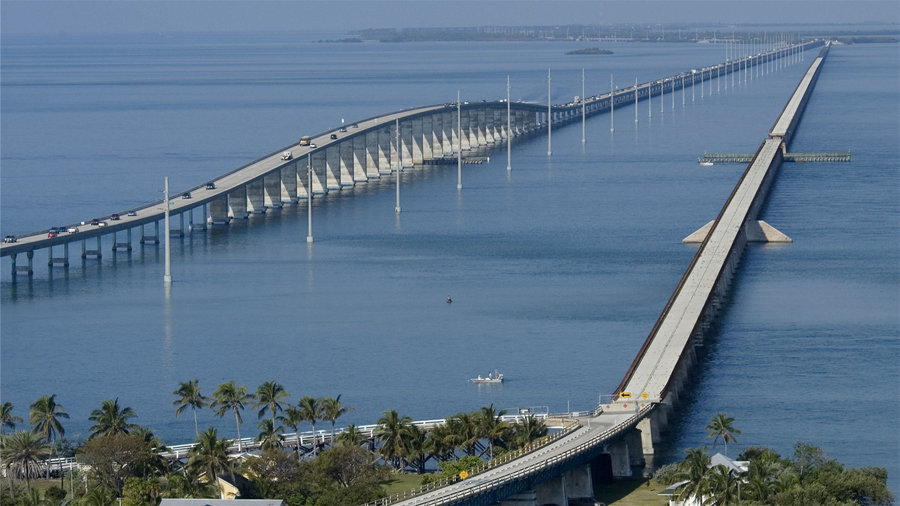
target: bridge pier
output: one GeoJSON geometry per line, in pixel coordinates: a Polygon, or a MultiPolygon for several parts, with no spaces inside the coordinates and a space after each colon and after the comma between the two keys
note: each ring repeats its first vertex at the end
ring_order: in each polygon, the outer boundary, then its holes
{"type": "Polygon", "coordinates": [[[445,110],[441,115],[441,123],[442,129],[441,134],[442,152],[445,156],[453,154],[455,149],[454,138],[456,130],[455,122],[456,116],[448,110],[445,110]]]}
{"type": "Polygon", "coordinates": [[[534,487],[536,501],[536,505],[547,505],[568,506],[568,501],[565,475],[560,475],[543,482],[534,487]]]}
{"type": "Polygon", "coordinates": [[[227,195],[209,202],[209,222],[213,225],[226,225],[230,222],[229,214],[230,208],[227,195]]]}
{"type": "MultiPolygon", "coordinates": [[[[325,185],[326,190],[340,190],[341,186],[341,156],[340,144],[328,146],[325,151],[325,185]]],[[[315,168],[315,159],[314,166],[315,168]]]]}
{"type": "Polygon", "coordinates": [[[15,280],[17,273],[22,272],[26,274],[30,277],[34,276],[33,275],[33,250],[26,252],[27,265],[23,266],[17,266],[17,258],[18,254],[11,255],[11,271],[12,279],[15,280]]]}
{"type": "Polygon", "coordinates": [[[247,202],[247,186],[242,186],[231,191],[228,195],[227,201],[228,207],[228,217],[231,219],[245,219],[248,217],[247,202]]]}
{"type": "Polygon", "coordinates": [[[379,131],[383,129],[379,129],[378,131],[367,132],[365,135],[365,171],[367,179],[379,178],[381,174],[380,166],[378,136],[379,138],[379,131]]]}
{"type": "Polygon", "coordinates": [[[263,207],[265,208],[278,209],[282,207],[282,187],[281,183],[282,179],[281,173],[282,169],[276,169],[276,170],[265,175],[263,179],[263,207]]]}
{"type": "Polygon", "coordinates": [[[392,127],[383,127],[378,130],[377,135],[377,152],[378,161],[377,165],[379,174],[390,174],[395,163],[396,151],[393,145],[394,131],[392,127]]]}
{"type": "Polygon", "coordinates": [[[298,188],[299,177],[298,172],[300,164],[300,160],[296,159],[293,162],[281,168],[280,173],[280,185],[281,195],[280,197],[282,204],[297,204],[299,195],[298,188]]]}
{"type": "Polygon", "coordinates": [[[366,160],[366,140],[364,135],[358,135],[352,139],[351,144],[352,156],[351,154],[352,164],[352,178],[354,183],[359,182],[365,182],[368,180],[366,160]]]}
{"type": "Polygon", "coordinates": [[[434,158],[433,139],[433,116],[429,116],[422,117],[422,154],[423,160],[430,160],[434,158]]]}
{"type": "Polygon", "coordinates": [[[351,140],[340,142],[338,146],[339,150],[339,179],[341,187],[349,186],[353,186],[355,183],[353,175],[354,170],[353,161],[353,141],[351,140]]]}
{"type": "MultiPolygon", "coordinates": [[[[113,233],[113,252],[121,250],[128,252],[132,252],[132,244],[131,230],[129,227],[126,231],[126,242],[118,242],[118,232],[113,233]]],[[[68,257],[68,248],[66,248],[66,257],[68,257]]]]}
{"type": "Polygon", "coordinates": [[[68,242],[65,243],[63,243],[63,257],[53,257],[53,247],[52,245],[48,247],[48,267],[53,267],[56,263],[66,268],[69,267],[68,252],[68,242]]]}
{"type": "Polygon", "coordinates": [[[88,256],[92,256],[99,260],[102,258],[102,243],[101,236],[99,234],[96,238],[96,249],[92,250],[88,250],[86,247],[86,239],[82,241],[82,249],[81,258],[85,260],[88,256]]]}
{"type": "Polygon", "coordinates": [[[404,122],[400,122],[400,151],[399,156],[404,168],[413,166],[412,150],[413,138],[413,125],[411,121],[404,122]]]}
{"type": "Polygon", "coordinates": [[[250,182],[245,186],[246,194],[245,207],[247,214],[263,214],[266,212],[265,201],[265,194],[264,179],[257,179],[250,182]]]}
{"type": "Polygon", "coordinates": [[[327,160],[327,153],[320,150],[312,153],[310,158],[312,166],[311,175],[313,181],[307,181],[308,177],[307,172],[309,172],[308,166],[298,165],[298,181],[302,180],[306,182],[305,188],[307,192],[311,191],[314,194],[324,194],[328,192],[329,188],[328,182],[329,180],[329,174],[327,160]]]}
{"type": "Polygon", "coordinates": [[[443,136],[443,113],[439,113],[432,116],[431,143],[431,154],[433,158],[442,158],[444,153],[443,136]]]}
{"type": "Polygon", "coordinates": [[[410,121],[412,130],[411,155],[413,165],[421,165],[423,162],[423,118],[415,118],[410,121]]]}
{"type": "Polygon", "coordinates": [[[470,120],[469,111],[460,112],[458,133],[459,141],[459,150],[456,152],[460,154],[464,151],[471,150],[470,120]]]}
{"type": "Polygon", "coordinates": [[[610,465],[613,476],[618,478],[623,477],[632,477],[630,454],[628,442],[624,439],[620,439],[606,446],[606,449],[611,459],[610,465]]]}

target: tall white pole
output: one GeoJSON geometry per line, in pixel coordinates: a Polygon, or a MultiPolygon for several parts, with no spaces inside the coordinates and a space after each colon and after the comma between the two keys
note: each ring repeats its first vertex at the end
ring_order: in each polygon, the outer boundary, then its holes
{"type": "Polygon", "coordinates": [[[648,117],[652,117],[652,95],[653,81],[650,81],[648,87],[648,117]]]}
{"type": "Polygon", "coordinates": [[[399,214],[401,212],[400,201],[400,178],[402,167],[402,153],[399,144],[399,119],[395,119],[395,143],[397,148],[398,158],[398,163],[396,175],[396,199],[395,212],[399,214]]]}
{"type": "Polygon", "coordinates": [[[613,73],[610,76],[610,131],[614,133],[614,99],[615,97],[613,79],[613,73]]]}
{"type": "Polygon", "coordinates": [[[511,172],[511,142],[512,138],[511,121],[510,87],[510,79],[508,74],[507,79],[507,156],[507,170],[511,172]]]}
{"type": "Polygon", "coordinates": [[[552,152],[551,146],[552,144],[552,120],[551,97],[551,78],[550,69],[548,66],[548,76],[547,80],[548,88],[548,111],[547,115],[548,119],[548,156],[551,156],[552,152]]]}
{"type": "Polygon", "coordinates": [[[637,125],[638,121],[638,80],[636,76],[635,81],[635,87],[634,85],[635,90],[634,94],[635,106],[635,122],[637,125]]]}
{"type": "Polygon", "coordinates": [[[586,141],[585,132],[586,113],[585,115],[585,72],[583,67],[582,72],[582,93],[581,97],[582,107],[582,141],[583,145],[586,141]]]}
{"type": "Polygon", "coordinates": [[[170,225],[170,213],[169,209],[170,205],[169,198],[169,194],[168,177],[165,178],[164,201],[164,232],[165,236],[164,241],[164,265],[164,284],[169,284],[172,282],[170,252],[170,233],[169,229],[170,225]]]}
{"type": "Polygon", "coordinates": [[[314,191],[313,193],[312,172],[311,153],[308,153],[307,162],[308,160],[308,175],[307,182],[308,186],[307,190],[308,198],[308,234],[306,240],[308,244],[312,244],[314,240],[312,232],[312,208],[314,191]]]}
{"type": "Polygon", "coordinates": [[[458,180],[457,189],[460,190],[462,189],[461,176],[461,160],[462,154],[461,131],[461,108],[460,93],[458,89],[457,109],[457,113],[459,148],[458,157],[457,155],[458,163],[458,180]]]}

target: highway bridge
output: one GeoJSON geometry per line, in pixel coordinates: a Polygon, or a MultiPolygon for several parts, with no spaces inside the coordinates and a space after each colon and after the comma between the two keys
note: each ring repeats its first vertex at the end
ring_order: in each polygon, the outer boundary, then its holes
{"type": "MultiPolygon", "coordinates": [[[[436,488],[384,499],[378,505],[394,504],[423,505],[468,504],[566,505],[571,500],[593,500],[593,483],[615,476],[627,476],[650,455],[686,387],[697,358],[695,350],[722,303],[745,246],[750,241],[780,240],[784,236],[757,218],[799,122],[830,46],[825,45],[808,69],[715,220],[694,233],[702,243],[610,402],[600,405],[588,416],[581,416],[546,443],[475,470],[470,476],[436,488]]],[[[366,119],[348,127],[315,135],[308,146],[291,145],[207,183],[187,190],[191,197],[172,200],[172,213],[187,214],[192,225],[194,209],[200,208],[203,218],[199,225],[223,223],[344,186],[356,184],[391,171],[445,157],[456,157],[546,128],[610,109],[621,103],[677,90],[700,81],[773,62],[773,58],[796,54],[824,43],[816,41],[672,76],[560,106],[514,103],[503,101],[433,105],[366,119]]],[[[25,253],[31,258],[34,249],[97,238],[96,256],[100,255],[101,236],[140,227],[160,221],[165,201],[122,212],[105,227],[80,226],[79,231],[48,239],[43,232],[19,236],[16,242],[2,245],[4,257],[25,253]]],[[[310,445],[325,434],[294,434],[288,441],[310,445]]],[[[190,445],[170,448],[169,457],[180,458],[190,445]]],[[[433,427],[444,420],[431,420],[418,423],[433,427]]],[[[236,442],[238,452],[244,449],[244,441],[236,442]]]]}
{"type": "MultiPolygon", "coordinates": [[[[310,136],[309,141],[282,147],[245,165],[211,180],[171,193],[168,208],[177,226],[167,233],[183,236],[186,231],[204,230],[209,225],[226,225],[232,220],[245,218],[332,191],[366,182],[408,167],[421,167],[436,160],[458,159],[506,143],[512,143],[514,138],[548,131],[548,151],[552,126],[568,123],[667,93],[674,97],[679,89],[684,102],[687,88],[694,89],[724,79],[752,75],[802,58],[806,50],[822,45],[822,41],[807,41],[681,73],[563,104],[511,102],[507,100],[449,103],[412,108],[362,120],[310,136]]],[[[6,235],[0,247],[0,257],[10,257],[13,281],[19,273],[34,275],[34,251],[47,249],[47,268],[70,266],[70,248],[79,251],[81,259],[102,258],[104,250],[130,252],[135,244],[159,244],[160,226],[164,222],[165,202],[159,200],[139,207],[87,218],[82,221],[35,232],[6,235]],[[20,264],[18,255],[25,255],[25,265],[20,264]]]]}

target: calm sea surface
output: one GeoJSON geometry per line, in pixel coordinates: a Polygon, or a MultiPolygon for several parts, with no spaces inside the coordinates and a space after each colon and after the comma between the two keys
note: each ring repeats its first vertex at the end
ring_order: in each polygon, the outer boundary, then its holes
{"type": "MultiPolygon", "coordinates": [[[[499,408],[546,406],[552,411],[591,409],[618,384],[696,250],[679,241],[715,216],[744,168],[735,164],[701,168],[695,159],[705,151],[754,152],[812,59],[805,62],[726,89],[722,83],[670,98],[640,104],[637,126],[633,107],[616,109],[613,135],[608,114],[588,119],[584,146],[579,123],[554,130],[552,159],[543,136],[514,141],[511,173],[507,173],[504,146],[485,165],[463,167],[463,191],[457,193],[455,168],[418,169],[401,175],[401,216],[395,216],[393,176],[329,194],[313,203],[315,245],[306,246],[307,206],[303,203],[174,241],[172,292],[162,288],[162,250],[149,246],[81,263],[75,246],[69,270],[46,268],[46,251],[35,254],[36,277],[11,284],[9,259],[0,264],[2,300],[2,396],[23,417],[35,397],[54,393],[67,412],[66,437],[87,437],[90,411],[114,397],[169,443],[189,442],[194,432],[190,416],[174,417],[172,390],[195,377],[206,394],[230,379],[254,389],[266,379],[282,382],[294,401],[303,395],[338,396],[355,410],[338,423],[373,423],[388,408],[417,419],[443,417],[492,403],[499,408]],[[466,379],[497,368],[509,379],[502,386],[472,385],[466,379]]],[[[312,133],[402,108],[456,100],[504,99],[507,74],[512,80],[512,100],[546,101],[546,70],[551,66],[554,103],[581,95],[581,68],[586,69],[588,94],[608,91],[610,72],[622,87],[724,60],[724,46],[689,44],[619,44],[605,57],[564,56],[578,43],[330,44],[283,35],[2,38],[1,233],[21,233],[93,218],[159,198],[165,175],[175,191],[198,184],[312,133]]],[[[827,61],[791,151],[853,151],[852,164],[784,164],[763,217],[795,240],[790,246],[750,246],[689,401],[661,453],[668,460],[706,442],[704,427],[717,411],[727,412],[743,432],[738,446],[764,445],[789,455],[796,440],[814,444],[848,465],[885,465],[898,492],[900,395],[900,178],[898,172],[898,49],[896,45],[836,46],[827,61]]],[[[234,437],[233,423],[204,410],[200,421],[234,437]]],[[[242,434],[256,433],[255,410],[247,408],[242,434]]]]}

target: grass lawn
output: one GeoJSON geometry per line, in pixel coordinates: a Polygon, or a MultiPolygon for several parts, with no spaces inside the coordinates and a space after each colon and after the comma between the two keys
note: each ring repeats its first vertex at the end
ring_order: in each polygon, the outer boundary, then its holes
{"type": "Polygon", "coordinates": [[[650,480],[648,488],[646,479],[619,479],[608,485],[599,486],[595,490],[595,500],[609,505],[624,506],[630,506],[657,505],[664,506],[668,503],[666,498],[656,495],[667,487],[650,480]]]}
{"type": "Polygon", "coordinates": [[[390,480],[382,483],[384,489],[388,496],[420,487],[424,475],[412,474],[392,473],[390,480]]]}

